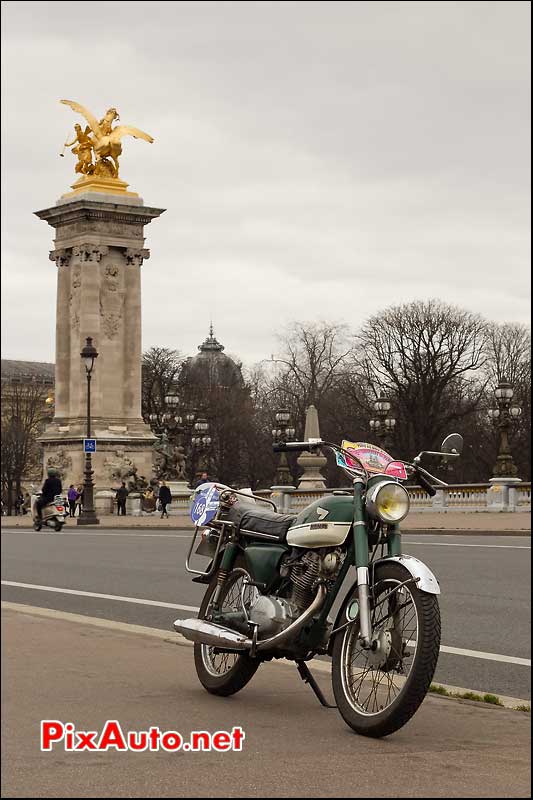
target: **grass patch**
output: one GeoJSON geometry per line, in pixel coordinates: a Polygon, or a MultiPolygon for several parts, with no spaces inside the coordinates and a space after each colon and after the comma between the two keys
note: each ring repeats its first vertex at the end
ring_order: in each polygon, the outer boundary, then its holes
{"type": "Polygon", "coordinates": [[[501,706],[503,706],[503,704],[499,697],[495,695],[486,693],[483,697],[483,701],[487,703],[496,705],[501,706]]]}
{"type": "MultiPolygon", "coordinates": [[[[436,684],[430,684],[429,692],[443,696],[474,701],[479,702],[483,702],[499,706],[503,706],[504,705],[498,696],[488,693],[484,694],[483,696],[472,692],[452,692],[448,690],[443,686],[436,684]]],[[[530,711],[530,706],[519,706],[516,710],[530,711]]]]}
{"type": "Polygon", "coordinates": [[[448,695],[450,694],[446,688],[440,685],[432,684],[431,684],[429,688],[429,692],[445,696],[450,696],[448,695]]]}
{"type": "Polygon", "coordinates": [[[516,710],[524,712],[529,713],[531,712],[531,708],[530,705],[519,705],[515,707],[515,711],[516,710]]]}
{"type": "Polygon", "coordinates": [[[472,692],[458,693],[460,692],[450,693],[450,696],[460,699],[463,699],[480,702],[483,702],[484,698],[482,696],[472,692]]]}

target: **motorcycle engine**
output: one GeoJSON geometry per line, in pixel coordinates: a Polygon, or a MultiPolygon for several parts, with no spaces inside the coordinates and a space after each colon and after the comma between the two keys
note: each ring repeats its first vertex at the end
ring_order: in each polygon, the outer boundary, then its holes
{"type": "Polygon", "coordinates": [[[284,570],[289,574],[293,584],[292,594],[289,600],[296,605],[301,613],[310,605],[316,593],[315,588],[318,580],[324,580],[328,582],[334,582],[344,559],[345,555],[340,548],[324,548],[316,550],[307,551],[295,558],[291,558],[282,565],[281,574],[284,574],[284,570]]]}
{"type": "Polygon", "coordinates": [[[296,550],[282,562],[280,570],[282,576],[289,577],[292,583],[291,595],[287,598],[270,595],[258,595],[248,610],[249,619],[258,625],[259,638],[274,636],[292,624],[308,607],[315,597],[317,580],[334,582],[345,556],[341,549],[322,548],[324,549],[303,552],[296,550]]]}

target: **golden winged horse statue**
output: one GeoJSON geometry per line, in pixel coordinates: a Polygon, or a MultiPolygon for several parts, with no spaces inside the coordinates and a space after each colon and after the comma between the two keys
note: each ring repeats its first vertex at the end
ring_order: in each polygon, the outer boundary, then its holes
{"type": "MultiPolygon", "coordinates": [[[[117,110],[113,108],[108,109],[102,119],[98,121],[92,113],[80,104],[69,100],[61,100],[60,102],[69,106],[86,118],[93,136],[88,135],[87,139],[92,147],[95,157],[95,163],[92,168],[85,165],[81,171],[101,177],[112,178],[118,178],[119,166],[119,157],[122,152],[122,136],[129,135],[153,143],[153,138],[148,134],[137,128],[126,125],[119,125],[113,128],[112,126],[115,121],[120,119],[117,110]]],[[[73,149],[78,152],[77,148],[73,149]]]]}

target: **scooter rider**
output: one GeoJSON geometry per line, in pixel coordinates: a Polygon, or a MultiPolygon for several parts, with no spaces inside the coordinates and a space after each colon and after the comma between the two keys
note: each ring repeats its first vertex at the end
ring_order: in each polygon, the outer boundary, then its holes
{"type": "Polygon", "coordinates": [[[35,506],[36,514],[39,520],[42,520],[42,508],[51,503],[52,503],[56,496],[62,494],[62,484],[59,471],[52,467],[47,470],[48,477],[43,484],[40,497],[36,501],[35,506]]]}

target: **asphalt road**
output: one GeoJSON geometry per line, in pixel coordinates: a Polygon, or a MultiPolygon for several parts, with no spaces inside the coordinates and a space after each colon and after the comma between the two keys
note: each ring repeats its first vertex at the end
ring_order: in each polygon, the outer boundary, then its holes
{"type": "MultiPolygon", "coordinates": [[[[99,597],[2,584],[2,600],[50,608],[170,630],[175,617],[195,616],[205,588],[193,583],[183,567],[191,532],[111,531],[79,531],[57,534],[7,530],[2,530],[2,581],[114,596],[99,597]],[[194,610],[174,608],[149,603],[184,605],[194,610]]],[[[525,537],[418,535],[414,531],[404,535],[404,550],[428,564],[438,577],[441,586],[442,646],[435,681],[520,698],[530,698],[530,663],[515,663],[513,659],[530,660],[530,604],[531,590],[530,539],[525,537]],[[471,655],[449,652],[449,648],[467,650],[471,655]],[[500,658],[487,658],[487,654],[494,654],[500,658]]]]}

